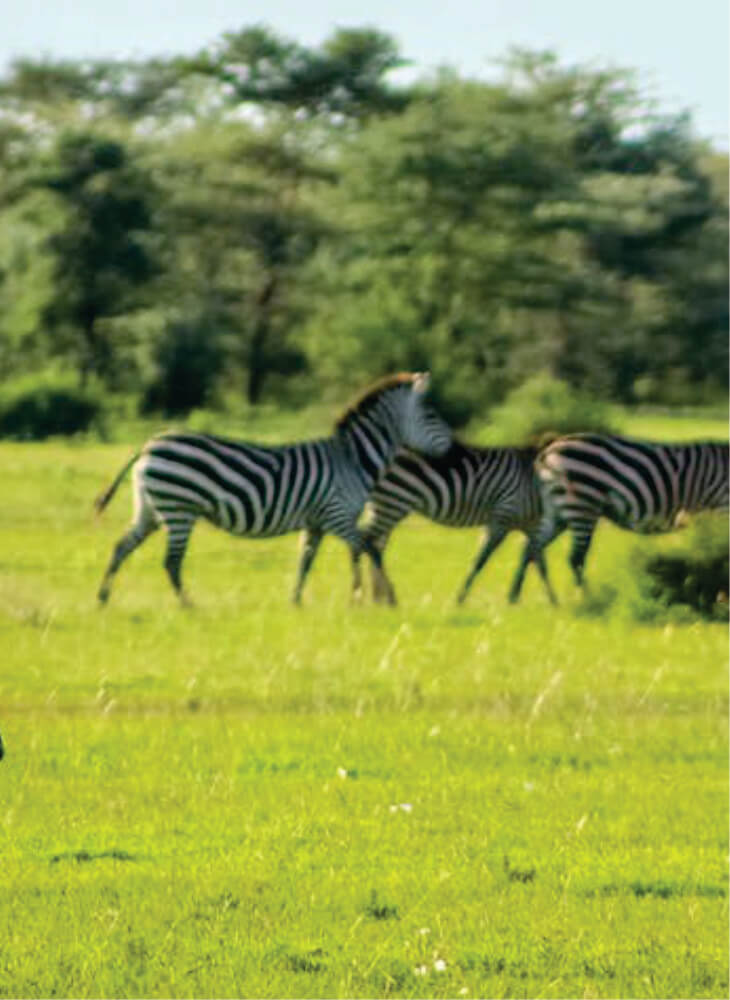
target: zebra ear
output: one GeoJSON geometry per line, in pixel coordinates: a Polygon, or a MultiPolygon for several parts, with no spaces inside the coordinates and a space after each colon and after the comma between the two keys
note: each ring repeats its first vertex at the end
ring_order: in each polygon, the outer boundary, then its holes
{"type": "Polygon", "coordinates": [[[422,372],[414,373],[413,382],[413,390],[414,392],[423,394],[428,390],[430,382],[430,372],[422,372]]]}

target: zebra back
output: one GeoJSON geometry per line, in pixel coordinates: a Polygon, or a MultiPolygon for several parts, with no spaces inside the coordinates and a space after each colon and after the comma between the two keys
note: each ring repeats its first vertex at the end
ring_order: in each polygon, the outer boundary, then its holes
{"type": "Polygon", "coordinates": [[[147,496],[164,519],[177,512],[202,516],[227,531],[264,537],[298,529],[307,513],[316,509],[330,489],[338,465],[328,440],[311,441],[293,445],[263,446],[205,434],[166,434],[151,440],[145,447],[135,472],[147,496]]]}
{"type": "MultiPolygon", "coordinates": [[[[444,452],[451,443],[451,432],[439,416],[425,406],[423,398],[429,380],[421,374],[402,374],[379,381],[340,417],[330,438],[269,447],[205,434],[169,433],[148,441],[135,467],[135,476],[145,498],[162,520],[202,516],[231,533],[261,536],[281,534],[322,522],[323,530],[342,534],[354,531],[353,525],[378,474],[404,442],[444,452]]],[[[108,501],[124,474],[124,469],[100,501],[101,507],[108,501]]]]}
{"type": "Polygon", "coordinates": [[[671,530],[682,513],[728,508],[728,444],[724,442],[660,443],[614,435],[580,434],[559,438],[543,449],[536,461],[537,474],[552,503],[564,519],[606,517],[631,530],[648,532],[671,530]]]}
{"type": "Polygon", "coordinates": [[[378,479],[369,499],[370,514],[365,531],[367,537],[381,542],[402,518],[414,511],[442,524],[452,526],[481,526],[494,519],[501,520],[507,530],[533,524],[539,519],[541,508],[540,492],[533,466],[536,448],[481,448],[454,442],[448,453],[438,457],[423,456],[409,451],[400,451],[378,479]]]}

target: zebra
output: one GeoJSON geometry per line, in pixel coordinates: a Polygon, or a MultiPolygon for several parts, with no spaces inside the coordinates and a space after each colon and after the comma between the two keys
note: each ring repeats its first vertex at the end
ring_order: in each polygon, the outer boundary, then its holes
{"type": "Polygon", "coordinates": [[[570,529],[572,540],[569,562],[578,586],[585,587],[584,570],[587,555],[598,519],[605,517],[624,529],[645,534],[668,532],[681,527],[690,513],[705,510],[728,510],[729,447],[727,442],[706,441],[681,444],[668,444],[606,434],[582,433],[557,438],[543,448],[536,458],[536,472],[541,484],[544,511],[535,543],[541,550],[566,529],[570,529]]]}
{"type": "MultiPolygon", "coordinates": [[[[368,503],[369,517],[363,535],[381,552],[381,566],[373,578],[374,599],[378,602],[396,603],[395,592],[385,573],[382,559],[391,531],[404,517],[413,512],[419,513],[440,524],[457,527],[485,526],[485,536],[468,575],[457,596],[458,604],[463,603],[476,577],[510,531],[521,530],[527,538],[516,580],[521,578],[529,562],[535,560],[545,584],[550,601],[555,603],[555,596],[550,585],[541,552],[533,543],[542,513],[541,496],[533,465],[538,449],[534,447],[474,447],[455,441],[448,452],[439,457],[425,456],[402,450],[377,481],[368,503]]],[[[517,600],[516,582],[510,590],[510,601],[517,600]]]]}
{"type": "Polygon", "coordinates": [[[152,438],[124,467],[95,504],[99,513],[107,506],[129,469],[133,466],[134,514],[132,526],[116,545],[97,595],[101,604],[107,602],[113,577],[126,557],[163,523],[167,531],[167,546],[164,565],[173,587],[184,605],[189,603],[181,581],[181,567],[188,540],[196,519],[202,517],[236,536],[271,537],[304,529],[304,539],[292,601],[300,604],[302,588],[325,532],[339,536],[349,545],[354,567],[353,582],[356,592],[360,587],[358,558],[363,548],[378,567],[380,554],[362,535],[356,523],[378,473],[402,445],[439,454],[451,445],[451,431],[438,414],[426,406],[424,397],[429,385],[429,373],[402,373],[381,379],[342,413],[329,438],[278,446],[263,446],[200,433],[166,433],[152,438]]]}

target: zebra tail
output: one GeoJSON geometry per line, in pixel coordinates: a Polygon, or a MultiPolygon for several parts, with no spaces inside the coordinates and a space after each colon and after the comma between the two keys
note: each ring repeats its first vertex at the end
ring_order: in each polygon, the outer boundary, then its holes
{"type": "Polygon", "coordinates": [[[94,507],[97,517],[101,514],[110,501],[131,467],[140,456],[141,452],[137,452],[130,458],[107,489],[98,496],[94,502],[94,507]]]}
{"type": "Polygon", "coordinates": [[[556,440],[565,435],[557,431],[548,429],[537,432],[531,436],[525,450],[532,448],[537,454],[546,448],[556,440]]]}

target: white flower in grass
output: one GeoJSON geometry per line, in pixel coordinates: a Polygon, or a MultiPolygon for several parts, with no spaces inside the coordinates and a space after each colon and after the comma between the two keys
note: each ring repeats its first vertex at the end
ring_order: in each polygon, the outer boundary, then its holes
{"type": "Polygon", "coordinates": [[[442,972],[446,970],[446,963],[442,958],[437,958],[434,962],[434,971],[438,972],[442,972]]]}
{"type": "Polygon", "coordinates": [[[392,804],[389,806],[389,810],[391,813],[395,813],[399,811],[399,810],[408,813],[412,811],[413,807],[411,803],[401,803],[397,804],[392,804]]]}
{"type": "Polygon", "coordinates": [[[428,970],[426,966],[422,964],[423,965],[416,966],[413,971],[415,975],[419,976],[423,976],[427,974],[428,970]]]}
{"type": "Polygon", "coordinates": [[[348,775],[348,773],[346,769],[338,766],[337,771],[337,776],[341,779],[346,779],[348,775]]]}

